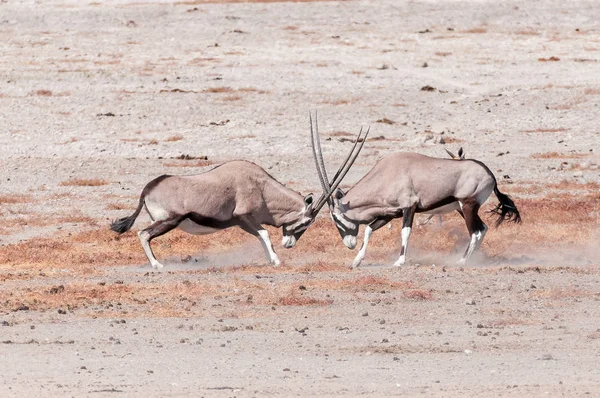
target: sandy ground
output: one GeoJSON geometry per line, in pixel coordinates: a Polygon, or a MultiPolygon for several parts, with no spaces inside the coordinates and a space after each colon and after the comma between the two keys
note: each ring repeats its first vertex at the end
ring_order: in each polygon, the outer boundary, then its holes
{"type": "MultiPolygon", "coordinates": [[[[0,302],[0,396],[357,396],[600,396],[600,257],[596,245],[600,236],[598,107],[600,96],[600,9],[594,1],[390,1],[208,3],[203,1],[161,2],[89,1],[0,2],[0,246],[0,302]],[[334,242],[326,249],[335,265],[322,271],[301,268],[320,257],[319,249],[307,243],[289,251],[276,247],[286,265],[278,272],[264,265],[258,242],[242,239],[210,250],[172,253],[164,272],[152,272],[139,258],[126,254],[109,264],[80,257],[95,244],[73,245],[73,257],[60,266],[53,262],[61,246],[48,245],[47,260],[27,263],[2,254],[43,239],[64,243],[86,231],[105,230],[109,220],[131,214],[144,183],[161,174],[192,174],[229,159],[251,159],[294,190],[319,192],[308,140],[308,110],[318,110],[325,157],[333,171],[352,144],[340,141],[371,125],[371,138],[343,185],[355,183],[384,154],[404,149],[440,157],[463,146],[468,156],[484,161],[498,177],[501,189],[537,211],[537,231],[505,226],[505,253],[484,242],[484,257],[468,267],[454,267],[455,250],[443,250],[424,238],[441,235],[444,228],[430,223],[409,265],[399,269],[389,267],[398,253],[394,243],[380,247],[362,269],[347,271],[354,254],[343,247],[333,227],[323,221],[318,228],[334,242]],[[15,301],[36,291],[79,284],[89,290],[127,289],[129,296],[72,308],[59,302],[15,301]],[[544,212],[561,211],[565,219],[544,221],[544,212]],[[195,303],[184,312],[172,299],[195,303]],[[196,284],[207,290],[192,301],[196,284]],[[146,292],[142,303],[133,300],[134,292],[146,292]],[[584,202],[547,202],[558,197],[584,202]],[[142,309],[152,303],[165,312],[142,309]],[[179,261],[188,254],[196,261],[179,261]]],[[[449,218],[460,251],[467,239],[458,219],[449,218]]],[[[231,236],[199,237],[196,243],[231,236]]]]}

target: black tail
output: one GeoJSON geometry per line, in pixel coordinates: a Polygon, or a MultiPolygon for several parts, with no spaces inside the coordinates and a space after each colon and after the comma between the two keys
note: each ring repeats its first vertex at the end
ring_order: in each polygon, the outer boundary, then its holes
{"type": "Polygon", "coordinates": [[[498,189],[496,185],[494,188],[494,192],[498,199],[500,203],[491,212],[500,215],[496,223],[496,228],[505,221],[509,221],[517,223],[521,223],[521,217],[519,211],[516,206],[513,200],[507,195],[502,193],[498,189]]]}
{"type": "Polygon", "coordinates": [[[110,229],[116,233],[121,234],[130,230],[139,214],[140,214],[142,208],[144,204],[144,198],[145,196],[143,192],[139,201],[138,207],[131,216],[118,219],[111,222],[110,229]]]}

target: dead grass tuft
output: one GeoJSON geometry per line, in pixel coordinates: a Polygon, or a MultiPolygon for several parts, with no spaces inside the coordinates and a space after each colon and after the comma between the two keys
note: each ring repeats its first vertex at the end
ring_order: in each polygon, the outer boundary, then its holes
{"type": "Polygon", "coordinates": [[[205,89],[201,92],[210,93],[230,93],[234,91],[231,87],[213,87],[211,88],[205,89]]]}
{"type": "Polygon", "coordinates": [[[230,95],[228,96],[223,97],[219,100],[229,102],[234,102],[242,100],[242,96],[238,95],[230,95]]]}
{"type": "Polygon", "coordinates": [[[587,88],[584,90],[584,94],[587,95],[600,95],[600,89],[596,88],[587,88]]]}
{"type": "Polygon", "coordinates": [[[35,95],[40,96],[52,96],[53,94],[54,93],[50,90],[38,90],[32,93],[35,95]]]}
{"type": "Polygon", "coordinates": [[[459,32],[461,33],[478,34],[482,34],[487,33],[487,28],[482,26],[478,27],[476,27],[469,29],[461,31],[459,32]]]}
{"type": "Polygon", "coordinates": [[[27,195],[19,194],[6,194],[4,195],[0,195],[0,204],[11,204],[26,203],[30,203],[33,201],[32,200],[31,196],[27,195]]]}
{"type": "Polygon", "coordinates": [[[318,299],[313,297],[309,297],[303,294],[296,293],[296,290],[292,290],[289,294],[278,298],[277,304],[285,306],[327,306],[332,304],[334,300],[328,299],[318,299]]]}
{"type": "Polygon", "coordinates": [[[532,29],[523,29],[513,32],[518,35],[533,36],[537,36],[541,34],[537,31],[532,29]]]}
{"type": "Polygon", "coordinates": [[[428,290],[418,289],[411,289],[413,290],[406,291],[404,294],[405,297],[412,300],[423,301],[428,300],[432,300],[433,298],[432,292],[428,290]]]}
{"type": "Polygon", "coordinates": [[[208,160],[197,160],[193,161],[189,161],[171,162],[167,162],[163,163],[163,166],[168,167],[205,167],[210,166],[214,164],[212,161],[208,160]]]}
{"type": "Polygon", "coordinates": [[[537,153],[530,156],[535,159],[577,159],[587,157],[591,155],[588,153],[572,153],[574,152],[568,153],[549,152],[545,153],[537,153]]]}
{"type": "Polygon", "coordinates": [[[130,207],[129,205],[121,203],[110,203],[104,208],[107,210],[122,210],[129,209],[130,207]]]}
{"type": "Polygon", "coordinates": [[[528,130],[521,130],[521,132],[528,133],[549,133],[564,132],[570,130],[567,128],[536,128],[538,129],[528,130]]]}
{"type": "Polygon", "coordinates": [[[75,178],[71,178],[71,179],[64,181],[59,184],[61,186],[86,186],[91,187],[108,185],[109,183],[108,181],[101,179],[89,179],[75,178]]]}
{"type": "Polygon", "coordinates": [[[174,135],[165,139],[165,142],[174,142],[178,141],[183,140],[184,137],[180,135],[174,135]]]}

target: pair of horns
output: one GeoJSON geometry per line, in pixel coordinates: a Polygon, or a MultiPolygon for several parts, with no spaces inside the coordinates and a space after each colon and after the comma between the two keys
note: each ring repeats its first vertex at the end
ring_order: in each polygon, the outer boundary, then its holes
{"type": "Polygon", "coordinates": [[[350,152],[335,174],[331,184],[329,181],[324,162],[321,147],[318,125],[317,113],[315,112],[315,128],[313,131],[313,121],[312,116],[309,112],[309,117],[311,136],[311,143],[316,167],[323,191],[322,195],[317,202],[313,209],[315,216],[326,203],[331,204],[331,195],[342,181],[357,158],[365,142],[370,130],[370,126],[363,136],[362,126],[350,152]]]}

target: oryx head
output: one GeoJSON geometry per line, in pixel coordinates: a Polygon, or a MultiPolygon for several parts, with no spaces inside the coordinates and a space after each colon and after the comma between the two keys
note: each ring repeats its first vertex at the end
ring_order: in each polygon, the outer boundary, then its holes
{"type": "Polygon", "coordinates": [[[315,218],[314,207],[314,198],[312,193],[311,193],[304,197],[304,207],[293,221],[289,223],[283,223],[282,228],[283,235],[282,244],[285,248],[293,248],[297,241],[311,224],[312,224],[315,218]]]}
{"type": "Polygon", "coordinates": [[[317,170],[324,194],[315,207],[317,213],[325,203],[329,203],[330,215],[336,226],[343,240],[343,242],[348,248],[352,249],[356,246],[359,223],[348,218],[345,214],[348,208],[347,203],[344,203],[344,193],[341,189],[337,188],[347,173],[359,154],[365,142],[370,130],[370,128],[363,134],[362,127],[349,154],[338,170],[333,178],[333,182],[330,184],[325,167],[321,149],[317,119],[315,114],[315,129],[313,132],[312,123],[312,116],[310,121],[313,153],[317,170]]]}

